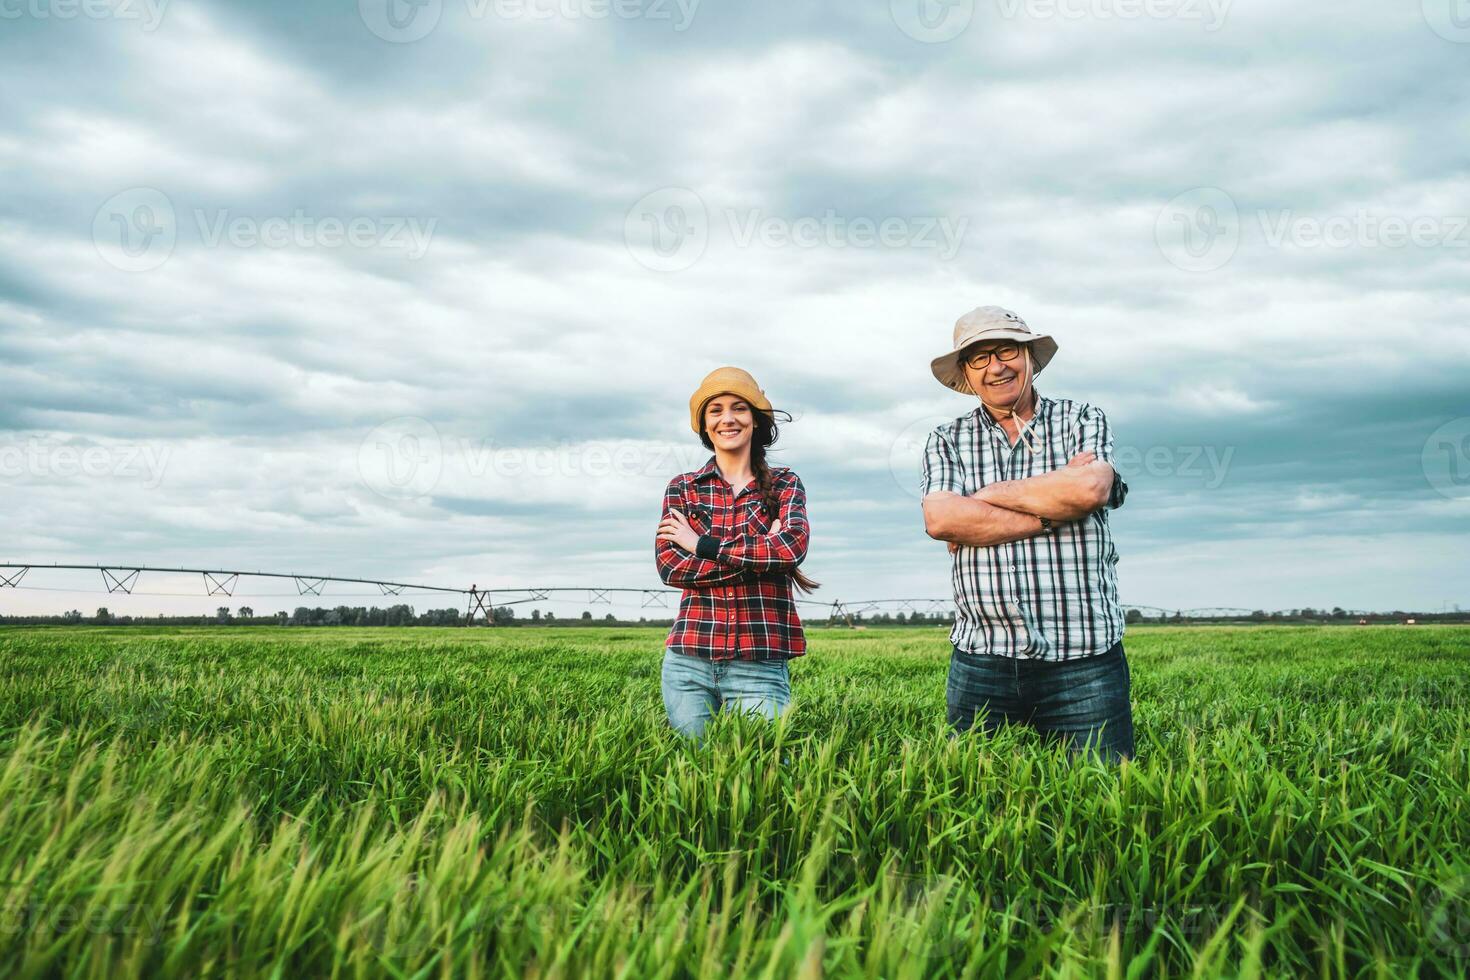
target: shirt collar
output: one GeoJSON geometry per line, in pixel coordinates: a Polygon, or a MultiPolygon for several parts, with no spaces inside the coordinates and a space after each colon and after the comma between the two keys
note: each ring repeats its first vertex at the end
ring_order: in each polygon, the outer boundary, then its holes
{"type": "MultiPolygon", "coordinates": [[[[982,427],[991,432],[1004,432],[999,423],[982,403],[974,412],[982,427]]],[[[1049,413],[1055,402],[1036,391],[1037,400],[1033,417],[1026,424],[1042,419],[1049,413]]]]}
{"type": "MultiPolygon", "coordinates": [[[[692,476],[695,483],[716,478],[721,482],[726,482],[718,467],[715,456],[711,455],[706,464],[692,476]]],[[[747,493],[758,493],[758,481],[753,480],[736,494],[737,498],[747,493]]]]}
{"type": "Polygon", "coordinates": [[[718,477],[720,474],[716,461],[716,457],[712,454],[706,464],[699,470],[694,473],[693,478],[694,482],[698,482],[713,477],[718,477]]]}

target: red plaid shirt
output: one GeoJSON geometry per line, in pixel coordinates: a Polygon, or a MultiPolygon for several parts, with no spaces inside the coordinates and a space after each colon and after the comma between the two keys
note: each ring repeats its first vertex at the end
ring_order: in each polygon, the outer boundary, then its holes
{"type": "Polygon", "coordinates": [[[667,517],[671,509],[679,509],[697,533],[717,539],[717,559],[701,558],[666,540],[656,540],[656,560],[662,581],[683,588],[679,611],[665,645],[676,653],[714,660],[748,660],[791,659],[805,653],[805,636],[793,601],[791,573],[805,558],[810,535],[803,483],[788,467],[770,468],[779,503],[780,534],[768,534],[772,516],[767,515],[755,481],[735,495],[712,457],[702,469],[675,477],[666,488],[662,514],[667,517]]]}

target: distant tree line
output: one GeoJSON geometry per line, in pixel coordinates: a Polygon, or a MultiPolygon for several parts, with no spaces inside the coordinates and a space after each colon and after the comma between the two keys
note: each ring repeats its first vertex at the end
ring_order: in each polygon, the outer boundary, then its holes
{"type": "MultiPolygon", "coordinates": [[[[376,606],[298,607],[294,610],[257,615],[251,606],[241,606],[234,612],[222,605],[213,615],[114,616],[105,606],[90,617],[75,609],[58,616],[20,615],[0,616],[0,624],[19,625],[197,626],[201,625],[351,627],[453,626],[471,625],[463,611],[454,608],[430,609],[420,613],[405,603],[382,608],[376,606]]],[[[1126,623],[1327,624],[1461,622],[1470,621],[1470,614],[1457,610],[1450,612],[1353,612],[1335,606],[1331,611],[1306,608],[1279,611],[1256,610],[1247,615],[1185,615],[1181,612],[1147,615],[1137,607],[1125,610],[1126,623]]],[[[633,626],[669,627],[673,619],[621,619],[610,612],[596,618],[589,609],[574,617],[556,617],[549,611],[535,610],[519,617],[514,607],[502,606],[493,608],[492,621],[495,626],[633,626]]],[[[888,627],[943,627],[953,622],[952,611],[877,613],[870,610],[849,616],[853,625],[888,627]]],[[[829,616],[821,612],[804,618],[809,625],[825,625],[829,616]]],[[[836,622],[841,626],[850,620],[844,615],[836,622]]],[[[483,616],[472,625],[484,625],[483,616]]]]}
{"type": "Polygon", "coordinates": [[[1337,606],[1329,610],[1305,607],[1297,609],[1271,611],[1255,610],[1248,614],[1185,615],[1181,612],[1147,615],[1138,608],[1126,609],[1125,619],[1128,624],[1156,623],[1311,624],[1370,624],[1416,622],[1464,622],[1470,619],[1470,614],[1459,610],[1435,613],[1396,610],[1389,612],[1349,611],[1337,606]]]}
{"type": "MultiPolygon", "coordinates": [[[[14,625],[196,626],[200,625],[259,626],[346,626],[350,627],[461,626],[469,624],[465,612],[454,608],[430,609],[420,613],[408,604],[397,604],[386,608],[374,606],[298,607],[291,613],[283,610],[270,614],[257,614],[251,606],[242,606],[233,612],[226,606],[219,606],[213,615],[177,615],[133,616],[112,614],[107,607],[98,608],[92,617],[74,609],[60,616],[21,615],[0,617],[0,623],[14,625]]],[[[549,626],[628,625],[670,626],[673,619],[651,620],[641,617],[635,621],[619,619],[611,613],[595,620],[591,611],[584,611],[577,617],[556,617],[549,611],[533,610],[528,617],[518,618],[515,608],[505,606],[493,608],[492,623],[498,626],[549,626]]],[[[475,620],[475,626],[485,623],[482,616],[475,620]]]]}

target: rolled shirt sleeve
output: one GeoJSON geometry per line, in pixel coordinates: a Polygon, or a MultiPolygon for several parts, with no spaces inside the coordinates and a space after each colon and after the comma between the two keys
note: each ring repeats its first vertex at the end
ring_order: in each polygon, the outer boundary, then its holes
{"type": "Polygon", "coordinates": [[[960,494],[964,494],[964,476],[960,463],[958,453],[946,426],[940,426],[929,434],[923,455],[920,496],[946,491],[960,494]]]}
{"type": "Polygon", "coordinates": [[[1112,429],[1103,411],[1098,407],[1087,405],[1080,411],[1077,429],[1078,441],[1073,453],[1090,452],[1113,467],[1114,475],[1107,505],[1109,509],[1118,509],[1125,500],[1128,488],[1118,471],[1114,456],[1114,441],[1112,429]]]}

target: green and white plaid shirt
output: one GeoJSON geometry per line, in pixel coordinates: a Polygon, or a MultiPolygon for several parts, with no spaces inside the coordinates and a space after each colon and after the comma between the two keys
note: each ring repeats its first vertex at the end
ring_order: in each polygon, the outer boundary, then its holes
{"type": "MultiPolygon", "coordinates": [[[[1052,530],[1024,540],[987,547],[960,546],[953,556],[952,581],[957,614],[950,641],[963,652],[1053,661],[1069,660],[1105,653],[1122,638],[1125,617],[1119,603],[1116,570],[1118,558],[1109,527],[1107,509],[1121,506],[1128,487],[1116,476],[1108,505],[1074,522],[1057,522],[1052,530]]],[[[1072,456],[1087,450],[1111,464],[1114,438],[1102,410],[1087,404],[1038,395],[1036,415],[1028,424],[1039,445],[1033,454],[1023,438],[1013,446],[1003,429],[982,406],[932,431],[926,443],[921,494],[946,491],[969,496],[990,483],[1028,478],[1065,467],[1072,456]]]]}

